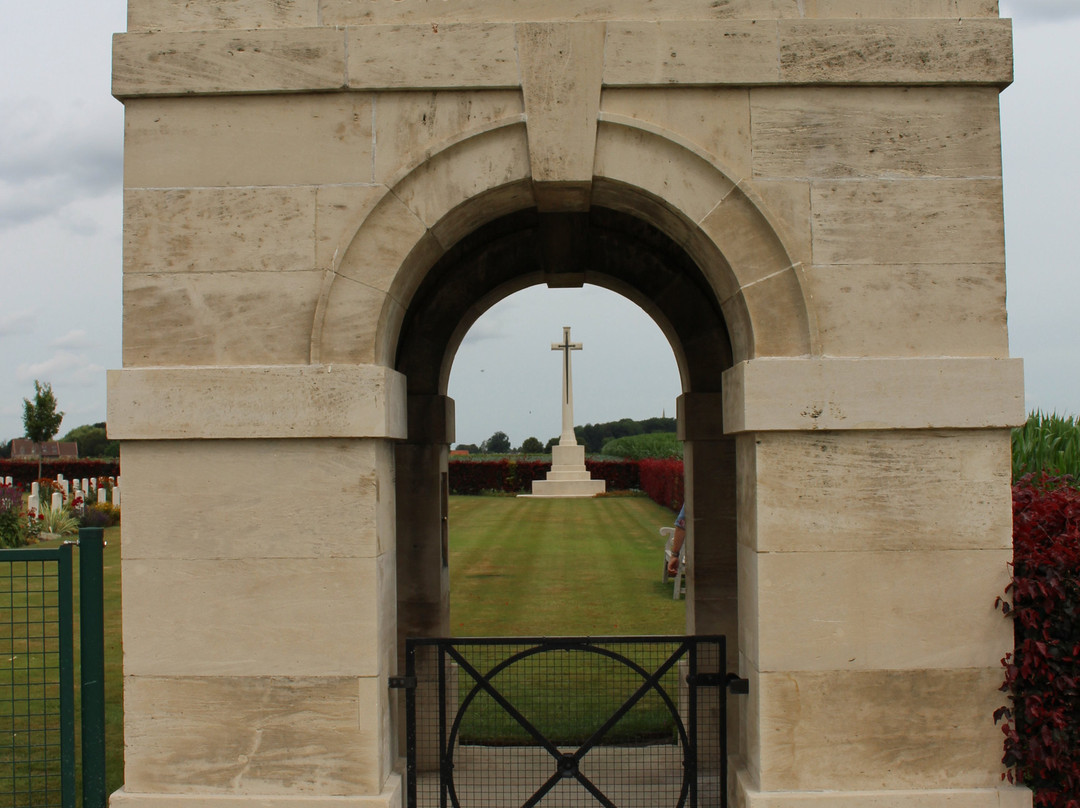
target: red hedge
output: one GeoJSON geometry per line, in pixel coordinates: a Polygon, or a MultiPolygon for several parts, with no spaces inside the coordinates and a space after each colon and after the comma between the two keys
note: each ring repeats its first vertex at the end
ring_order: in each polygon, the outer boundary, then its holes
{"type": "Polygon", "coordinates": [[[640,486],[649,497],[662,506],[678,511],[684,501],[684,470],[683,461],[678,459],[644,459],[639,461],[640,486]]]}
{"type": "Polygon", "coordinates": [[[1013,580],[1006,590],[1012,602],[1001,601],[1002,610],[1014,619],[1015,651],[1005,657],[1006,676],[1002,690],[1011,692],[1012,708],[1002,708],[995,713],[995,719],[1005,718],[1005,764],[1011,767],[1007,779],[1030,786],[1035,793],[1034,804],[1038,808],[1080,808],[1080,492],[1044,475],[1034,480],[1029,474],[1013,487],[1013,529],[1014,549],[1013,580]]]}
{"type": "MultiPolygon", "coordinates": [[[[449,459],[449,487],[452,494],[475,495],[487,492],[497,492],[510,493],[531,491],[531,485],[534,480],[543,480],[551,466],[550,461],[520,460],[508,459],[475,461],[449,459]]],[[[594,479],[604,479],[607,483],[608,490],[631,490],[639,487],[638,476],[638,461],[594,461],[586,458],[585,464],[594,479]]]]}
{"type": "MultiPolygon", "coordinates": [[[[100,477],[119,476],[120,472],[119,460],[81,459],[57,459],[42,461],[41,474],[43,478],[53,479],[61,473],[68,480],[100,477]]],[[[15,484],[28,488],[30,484],[38,479],[38,460],[23,460],[0,459],[0,478],[11,476],[15,484]]]]}

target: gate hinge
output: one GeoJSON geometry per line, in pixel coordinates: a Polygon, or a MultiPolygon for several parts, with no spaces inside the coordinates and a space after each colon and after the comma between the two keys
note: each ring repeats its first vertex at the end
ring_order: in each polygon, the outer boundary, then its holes
{"type": "Polygon", "coordinates": [[[723,685],[725,682],[724,674],[716,673],[703,673],[691,676],[687,676],[687,682],[694,687],[715,687],[723,685]]]}
{"type": "Polygon", "coordinates": [[[388,679],[388,687],[391,689],[415,689],[417,686],[417,676],[390,676],[388,679]]]}
{"type": "Polygon", "coordinates": [[[749,681],[732,673],[725,674],[717,673],[705,673],[687,677],[688,683],[695,687],[726,687],[731,694],[742,695],[749,693],[749,681]]]}

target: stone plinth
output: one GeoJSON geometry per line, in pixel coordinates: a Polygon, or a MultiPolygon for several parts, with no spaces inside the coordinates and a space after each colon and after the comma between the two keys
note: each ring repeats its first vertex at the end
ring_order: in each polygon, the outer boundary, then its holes
{"type": "Polygon", "coordinates": [[[531,497],[589,497],[606,492],[606,481],[592,479],[584,464],[584,445],[556,445],[552,447],[553,462],[552,469],[546,474],[546,479],[533,481],[531,497]]]}

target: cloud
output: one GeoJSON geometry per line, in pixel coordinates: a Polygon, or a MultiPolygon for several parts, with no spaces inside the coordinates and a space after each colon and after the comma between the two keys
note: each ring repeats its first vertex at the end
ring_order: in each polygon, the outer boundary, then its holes
{"type": "Polygon", "coordinates": [[[33,330],[37,316],[34,310],[19,310],[0,314],[0,337],[7,336],[20,336],[33,330]]]}
{"type": "Polygon", "coordinates": [[[1075,0],[1014,0],[1014,2],[1001,3],[1001,16],[1010,17],[1019,22],[1058,22],[1076,19],[1080,21],[1080,3],[1075,0]]]}
{"type": "Polygon", "coordinates": [[[89,337],[86,329],[77,329],[70,331],[64,335],[53,340],[49,343],[50,347],[59,348],[69,348],[73,349],[83,347],[88,347],[89,341],[89,337]]]}
{"type": "Polygon", "coordinates": [[[4,98],[5,115],[0,121],[0,228],[11,227],[56,215],[65,226],[80,233],[97,226],[85,217],[66,215],[69,207],[82,200],[99,198],[121,187],[123,158],[120,111],[98,105],[76,104],[65,106],[51,105],[40,99],[4,98]]]}
{"type": "Polygon", "coordinates": [[[65,377],[79,370],[85,363],[85,359],[71,351],[62,350],[55,353],[50,357],[42,362],[18,365],[16,376],[22,382],[37,380],[47,381],[51,383],[53,379],[61,376],[65,377]]]}

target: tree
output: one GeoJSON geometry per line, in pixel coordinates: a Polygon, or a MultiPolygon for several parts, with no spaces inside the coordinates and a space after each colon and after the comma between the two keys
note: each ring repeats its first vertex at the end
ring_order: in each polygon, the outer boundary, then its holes
{"type": "Polygon", "coordinates": [[[119,441],[110,441],[107,437],[106,425],[103,421],[92,425],[82,425],[71,430],[64,436],[63,440],[77,443],[79,456],[88,458],[115,457],[119,456],[119,441]]]}
{"type": "Polygon", "coordinates": [[[510,440],[504,431],[496,431],[491,437],[484,442],[482,448],[485,453],[496,454],[508,453],[511,448],[510,440]]]}
{"type": "MultiPolygon", "coordinates": [[[[52,391],[50,382],[42,385],[35,379],[35,397],[33,402],[24,398],[24,414],[23,418],[26,437],[37,444],[49,441],[55,436],[64,417],[64,413],[56,411],[56,399],[52,391]]],[[[38,477],[41,478],[41,456],[39,451],[38,477]]]]}
{"type": "Polygon", "coordinates": [[[543,453],[544,447],[536,437],[528,437],[523,442],[519,450],[521,454],[532,454],[543,453]]]}

